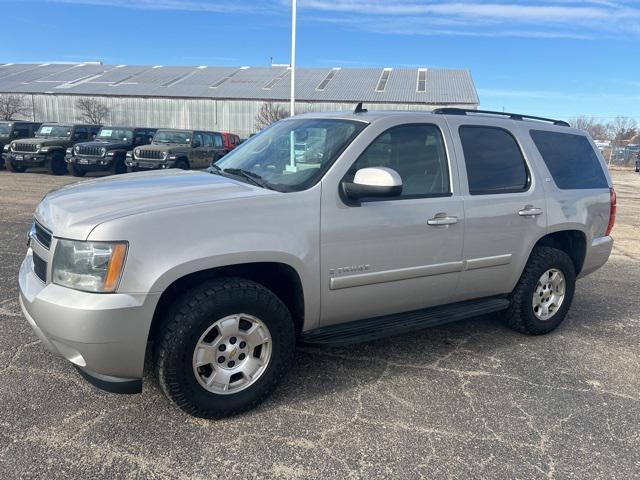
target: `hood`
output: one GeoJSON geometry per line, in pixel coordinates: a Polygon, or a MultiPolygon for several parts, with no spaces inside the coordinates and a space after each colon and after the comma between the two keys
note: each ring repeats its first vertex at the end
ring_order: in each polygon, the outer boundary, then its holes
{"type": "Polygon", "coordinates": [[[67,143],[69,144],[71,143],[71,139],[67,137],[61,137],[39,138],[32,137],[30,138],[18,139],[13,141],[12,143],[31,144],[39,144],[43,146],[55,146],[62,145],[67,143]]]}
{"type": "Polygon", "coordinates": [[[43,225],[53,231],[55,236],[76,239],[86,239],[95,226],[113,219],[163,209],[257,196],[279,194],[274,192],[217,175],[203,172],[176,170],[144,172],[100,178],[68,185],[47,194],[36,209],[36,218],[43,225]]]}
{"type": "Polygon", "coordinates": [[[122,148],[129,148],[130,150],[132,144],[130,142],[114,141],[103,141],[97,140],[95,141],[83,142],[75,145],[86,147],[97,147],[104,148],[108,150],[122,148]]]}
{"type": "Polygon", "coordinates": [[[140,149],[143,150],[158,151],[172,153],[189,151],[191,147],[187,145],[179,144],[157,144],[151,143],[153,144],[144,145],[136,148],[136,150],[140,149]]]}

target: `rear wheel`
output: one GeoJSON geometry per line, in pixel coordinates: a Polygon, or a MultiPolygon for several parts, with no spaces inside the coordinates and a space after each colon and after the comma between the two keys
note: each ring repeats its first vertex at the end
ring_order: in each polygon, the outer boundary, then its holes
{"type": "Polygon", "coordinates": [[[556,329],[564,319],[570,307],[575,289],[576,273],[572,260],[565,252],[551,247],[535,247],[516,287],[511,295],[511,305],[506,312],[507,323],[513,328],[523,333],[534,335],[544,334],[556,329]]]}
{"type": "Polygon", "coordinates": [[[68,163],[67,165],[67,169],[70,174],[76,177],[83,177],[85,176],[87,172],[83,169],[72,163],[68,163]]]}
{"type": "Polygon", "coordinates": [[[46,161],[46,166],[49,173],[55,175],[64,175],[67,171],[66,163],[64,159],[64,155],[60,153],[56,152],[49,156],[49,157],[46,161]]]}
{"type": "Polygon", "coordinates": [[[295,346],[295,337],[293,323],[288,309],[274,293],[257,283],[237,278],[222,278],[207,282],[183,295],[169,311],[157,337],[154,355],[155,371],[164,392],[177,405],[188,413],[205,418],[219,418],[236,414],[254,407],[265,399],[276,387],[290,366],[295,346]]]}
{"type": "Polygon", "coordinates": [[[18,173],[22,173],[26,171],[26,166],[16,165],[10,160],[7,160],[5,163],[8,170],[12,172],[18,173]]]}

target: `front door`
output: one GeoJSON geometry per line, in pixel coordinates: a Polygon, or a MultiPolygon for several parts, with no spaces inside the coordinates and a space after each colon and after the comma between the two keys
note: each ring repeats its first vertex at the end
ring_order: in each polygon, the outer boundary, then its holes
{"type": "Polygon", "coordinates": [[[363,201],[361,206],[348,206],[340,199],[338,181],[334,178],[324,179],[322,187],[321,237],[321,275],[322,317],[324,325],[419,309],[448,302],[456,288],[462,266],[464,216],[462,199],[457,192],[457,177],[454,166],[447,154],[451,149],[448,131],[442,119],[435,118],[429,123],[401,123],[386,127],[368,144],[350,167],[344,178],[352,178],[356,170],[367,167],[388,167],[399,173],[403,181],[402,195],[391,199],[363,201]]]}

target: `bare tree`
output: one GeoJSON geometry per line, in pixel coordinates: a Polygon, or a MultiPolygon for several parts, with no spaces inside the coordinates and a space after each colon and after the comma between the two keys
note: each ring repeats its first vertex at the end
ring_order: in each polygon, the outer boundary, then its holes
{"type": "Polygon", "coordinates": [[[12,94],[2,94],[0,97],[0,119],[5,120],[12,120],[18,117],[27,117],[31,112],[31,108],[25,96],[12,94]]]}
{"type": "Polygon", "coordinates": [[[586,131],[593,139],[604,140],[609,138],[609,130],[607,126],[602,123],[596,121],[594,117],[579,116],[570,119],[569,123],[576,128],[586,131]]]}
{"type": "Polygon", "coordinates": [[[634,136],[638,131],[636,120],[632,118],[623,116],[618,116],[607,125],[611,136],[615,141],[622,141],[627,140],[634,136]]]}
{"type": "Polygon", "coordinates": [[[100,101],[90,98],[79,98],[76,103],[76,107],[79,112],[79,120],[90,124],[101,125],[106,121],[110,113],[110,109],[100,101]]]}
{"type": "Polygon", "coordinates": [[[270,103],[263,103],[255,119],[255,129],[259,131],[282,119],[289,117],[289,111],[283,106],[268,102],[270,103]]]}

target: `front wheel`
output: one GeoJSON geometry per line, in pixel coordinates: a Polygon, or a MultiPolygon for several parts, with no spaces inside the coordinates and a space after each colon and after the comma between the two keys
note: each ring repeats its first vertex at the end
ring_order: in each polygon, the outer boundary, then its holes
{"type": "Polygon", "coordinates": [[[84,169],[80,168],[72,163],[68,163],[67,166],[68,171],[72,176],[79,177],[84,177],[87,173],[84,169]]]}
{"type": "Polygon", "coordinates": [[[511,304],[506,313],[507,323],[514,329],[526,334],[537,335],[549,333],[559,326],[567,314],[574,295],[576,278],[575,267],[570,257],[563,251],[549,247],[534,247],[530,257],[518,283],[511,295],[511,304]]]}
{"type": "Polygon", "coordinates": [[[276,387],[290,366],[295,346],[295,333],[289,310],[273,292],[254,282],[237,278],[220,278],[203,284],[182,296],[169,311],[157,337],[154,355],[155,371],[162,389],[175,404],[190,414],[205,418],[220,418],[236,414],[254,407],[264,400],[276,387]]]}
{"type": "Polygon", "coordinates": [[[12,172],[17,173],[22,173],[26,171],[26,167],[21,165],[15,165],[11,160],[7,160],[5,163],[7,169],[12,172]]]}
{"type": "Polygon", "coordinates": [[[179,160],[177,161],[176,162],[174,168],[185,170],[189,170],[189,166],[187,162],[183,160],[179,160]]]}

